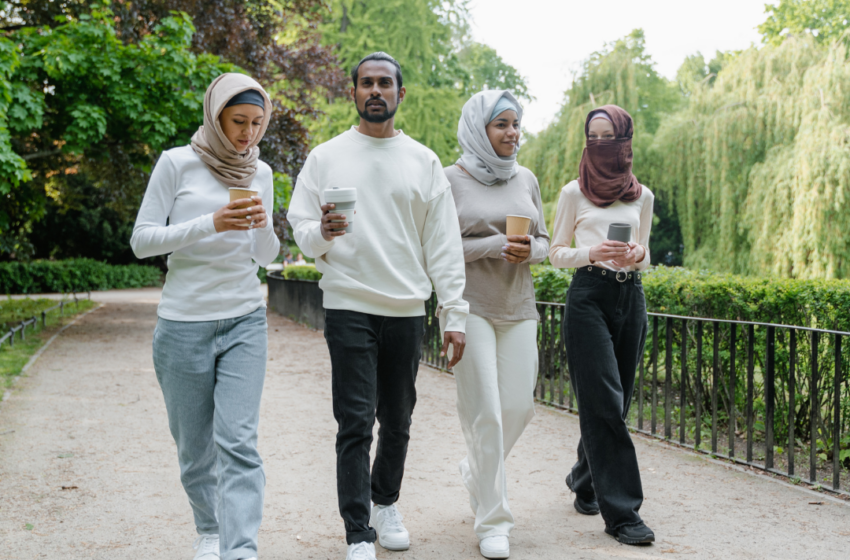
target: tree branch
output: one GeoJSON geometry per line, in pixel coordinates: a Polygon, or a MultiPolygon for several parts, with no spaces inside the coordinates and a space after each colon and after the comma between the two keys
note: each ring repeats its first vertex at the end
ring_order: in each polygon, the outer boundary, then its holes
{"type": "Polygon", "coordinates": [[[42,158],[60,154],[62,149],[53,150],[38,152],[21,156],[24,161],[29,161],[42,158]]]}

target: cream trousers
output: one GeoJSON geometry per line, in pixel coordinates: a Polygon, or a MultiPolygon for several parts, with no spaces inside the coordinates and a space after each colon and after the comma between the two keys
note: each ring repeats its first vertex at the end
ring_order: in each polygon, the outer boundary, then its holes
{"type": "Polygon", "coordinates": [[[514,525],[514,520],[508,504],[505,465],[505,459],[534,415],[533,393],[538,371],[537,320],[508,321],[492,320],[469,314],[466,325],[466,346],[463,358],[453,369],[456,380],[458,413],[467,445],[468,454],[460,463],[461,476],[470,496],[470,504],[475,514],[474,530],[480,539],[498,535],[508,536],[514,525]]]}

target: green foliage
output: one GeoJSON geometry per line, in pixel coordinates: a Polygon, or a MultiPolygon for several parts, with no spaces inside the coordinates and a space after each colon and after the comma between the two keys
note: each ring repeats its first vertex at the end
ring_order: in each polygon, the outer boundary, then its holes
{"type": "Polygon", "coordinates": [[[51,293],[56,292],[61,293],[160,286],[162,282],[162,274],[159,268],[135,264],[127,265],[111,265],[91,259],[71,259],[63,261],[54,261],[10,262],[0,263],[0,293],[9,294],[51,293]]]}
{"type": "Polygon", "coordinates": [[[850,89],[850,64],[844,44],[819,47],[812,38],[794,37],[777,46],[768,45],[760,49],[751,48],[728,60],[713,85],[702,83],[693,90],[688,108],[667,119],[656,134],[655,147],[664,173],[657,174],[656,190],[675,202],[683,234],[687,266],[735,273],[807,278],[847,278],[850,268],[847,256],[850,245],[850,199],[850,160],[848,156],[850,111],[847,93],[850,89]]]}
{"type": "Polygon", "coordinates": [[[77,19],[60,16],[61,23],[54,27],[22,27],[0,39],[0,196],[0,253],[13,258],[25,258],[32,252],[27,240],[35,222],[44,214],[48,197],[57,202],[72,194],[66,177],[83,174],[102,178],[95,186],[112,190],[112,209],[122,212],[121,204],[129,200],[133,208],[142,195],[146,175],[159,151],[188,140],[200,122],[204,89],[215,76],[235,68],[219,62],[215,56],[191,53],[192,20],[184,13],[163,20],[138,43],[124,44],[116,33],[111,11],[103,3],[77,19]],[[110,177],[110,169],[118,169],[122,161],[128,164],[118,176],[110,177]],[[127,167],[142,171],[137,176],[126,172],[127,167]]]}
{"type": "Polygon", "coordinates": [[[847,39],[846,33],[850,25],[850,0],[780,0],[779,5],[766,5],[766,11],[769,15],[768,19],[758,27],[765,43],[776,45],[780,44],[787,36],[810,36],[820,43],[829,43],[837,39],[847,39]]]}
{"type": "Polygon", "coordinates": [[[306,265],[287,265],[283,271],[283,277],[288,280],[300,280],[317,281],[321,279],[322,275],[314,266],[306,265]]]}
{"type": "Polygon", "coordinates": [[[291,198],[293,186],[292,180],[290,176],[284,173],[274,172],[273,177],[274,200],[272,212],[276,213],[284,208],[288,208],[291,198]]]}
{"type": "MultiPolygon", "coordinates": [[[[396,126],[434,151],[445,165],[453,163],[459,155],[456,135],[461,109],[467,98],[480,89],[510,88],[517,96],[528,98],[528,91],[524,80],[513,67],[506,64],[493,49],[471,41],[468,35],[468,14],[463,0],[383,0],[368,2],[349,0],[332,0],[330,16],[320,25],[323,44],[336,46],[341,65],[348,72],[366,55],[376,51],[385,51],[400,62],[407,95],[396,116],[396,126]]],[[[321,101],[325,115],[311,124],[315,145],[336,136],[360,122],[353,102],[347,98],[333,102],[321,101]]]]}
{"type": "Polygon", "coordinates": [[[560,269],[546,265],[533,265],[531,269],[536,295],[536,300],[543,302],[564,303],[567,290],[572,277],[572,269],[560,269]]]}

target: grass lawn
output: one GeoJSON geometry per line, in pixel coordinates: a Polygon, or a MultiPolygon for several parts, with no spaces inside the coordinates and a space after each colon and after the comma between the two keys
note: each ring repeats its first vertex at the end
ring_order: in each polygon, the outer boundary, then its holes
{"type": "Polygon", "coordinates": [[[16,333],[14,346],[10,346],[8,339],[0,346],[0,389],[8,387],[34,353],[57,331],[75,316],[97,306],[95,302],[88,300],[79,300],[76,304],[72,301],[66,303],[63,317],[57,309],[47,314],[47,327],[41,325],[41,311],[56,305],[58,301],[47,299],[28,299],[10,300],[0,300],[0,336],[6,334],[10,328],[35,315],[39,320],[36,326],[27,326],[25,340],[20,340],[20,332],[16,333]]]}

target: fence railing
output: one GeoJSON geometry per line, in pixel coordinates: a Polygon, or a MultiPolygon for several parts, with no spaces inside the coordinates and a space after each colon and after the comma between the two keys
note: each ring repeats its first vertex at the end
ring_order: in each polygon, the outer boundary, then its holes
{"type": "MultiPolygon", "coordinates": [[[[849,332],[764,323],[709,319],[649,313],[649,330],[644,354],[638,369],[633,400],[627,420],[633,430],[692,449],[850,496],[850,378],[847,373],[849,332]]],[[[563,304],[537,303],[540,316],[538,331],[539,374],[534,396],[543,403],[578,413],[561,336],[563,304]]],[[[434,296],[427,304],[426,329],[422,357],[423,363],[446,370],[447,359],[439,357],[441,342],[438,320],[433,316],[437,305],[434,296]]]]}
{"type": "MultiPolygon", "coordinates": [[[[61,300],[58,304],[49,308],[42,310],[38,316],[33,316],[23,321],[12,327],[2,336],[0,336],[0,345],[8,341],[9,345],[13,347],[15,342],[16,334],[21,341],[25,340],[26,334],[26,328],[31,326],[34,330],[40,319],[42,324],[42,328],[46,327],[47,321],[47,316],[58,309],[60,314],[64,316],[64,308],[70,301],[61,300]]],[[[77,294],[73,292],[74,303],[78,302],[77,294]]],[[[90,292],[87,292],[87,299],[91,299],[90,292]]]]}

